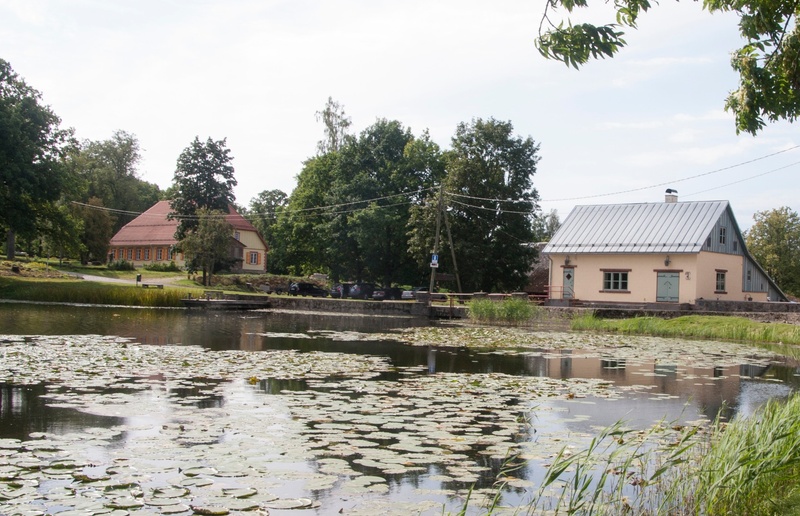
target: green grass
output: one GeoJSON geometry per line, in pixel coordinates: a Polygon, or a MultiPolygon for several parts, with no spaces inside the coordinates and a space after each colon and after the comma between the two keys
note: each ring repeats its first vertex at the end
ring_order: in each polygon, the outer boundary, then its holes
{"type": "Polygon", "coordinates": [[[470,319],[479,322],[519,324],[523,323],[534,317],[537,313],[537,307],[533,305],[524,299],[508,298],[502,301],[495,301],[487,299],[473,299],[468,305],[470,319]]]}
{"type": "Polygon", "coordinates": [[[146,289],[130,285],[118,285],[85,281],[0,277],[0,298],[4,299],[30,301],[77,303],[156,307],[183,307],[181,300],[191,293],[197,295],[198,289],[164,287],[163,289],[146,289]]]}
{"type": "Polygon", "coordinates": [[[735,341],[769,343],[800,344],[800,326],[783,323],[764,323],[753,321],[743,317],[690,315],[669,319],[663,319],[655,317],[639,317],[627,319],[600,319],[590,315],[574,318],[571,323],[571,330],[598,331],[627,334],[723,340],[735,341]]]}

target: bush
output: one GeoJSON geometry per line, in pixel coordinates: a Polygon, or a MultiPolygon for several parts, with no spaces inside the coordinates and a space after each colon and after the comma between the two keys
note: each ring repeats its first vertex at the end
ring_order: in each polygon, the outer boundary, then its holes
{"type": "Polygon", "coordinates": [[[124,260],[119,260],[109,263],[107,268],[110,270],[125,271],[134,271],[135,269],[134,263],[124,260]]]}
{"type": "Polygon", "coordinates": [[[182,272],[182,270],[173,260],[169,264],[155,263],[149,264],[144,266],[144,270],[145,269],[149,271],[160,272],[182,272]]]}

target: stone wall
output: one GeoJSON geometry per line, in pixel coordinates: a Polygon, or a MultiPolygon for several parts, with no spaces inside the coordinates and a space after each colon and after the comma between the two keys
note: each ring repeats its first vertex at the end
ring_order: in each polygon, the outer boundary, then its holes
{"type": "Polygon", "coordinates": [[[731,301],[727,301],[700,299],[696,301],[693,310],[698,311],[727,312],[753,312],[776,313],[800,313],[800,304],[796,303],[780,302],[731,301]]]}
{"type": "Polygon", "coordinates": [[[403,301],[371,301],[349,300],[296,296],[270,296],[271,308],[291,310],[333,312],[352,314],[373,315],[428,316],[427,306],[422,303],[403,301]]]}

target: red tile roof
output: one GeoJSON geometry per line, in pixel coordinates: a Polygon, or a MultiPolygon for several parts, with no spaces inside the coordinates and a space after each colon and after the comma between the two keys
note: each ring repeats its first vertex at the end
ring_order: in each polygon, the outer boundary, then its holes
{"type": "MultiPolygon", "coordinates": [[[[172,211],[168,201],[160,201],[119,230],[112,238],[110,242],[110,246],[161,245],[169,246],[176,243],[174,235],[178,225],[178,219],[168,220],[167,215],[172,211]]],[[[233,228],[240,231],[250,231],[258,233],[255,227],[238,213],[232,205],[228,207],[230,212],[226,218],[233,228]]],[[[264,241],[259,233],[259,238],[264,241]]]]}

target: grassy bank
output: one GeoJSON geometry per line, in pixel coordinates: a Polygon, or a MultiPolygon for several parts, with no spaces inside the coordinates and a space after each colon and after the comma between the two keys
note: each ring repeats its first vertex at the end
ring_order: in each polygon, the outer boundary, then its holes
{"type": "Polygon", "coordinates": [[[181,288],[146,289],[132,285],[121,285],[64,279],[14,278],[0,276],[0,299],[31,301],[100,304],[155,307],[182,307],[181,299],[193,293],[196,297],[198,290],[181,288]]]}
{"type": "Polygon", "coordinates": [[[742,317],[689,315],[670,319],[663,319],[655,317],[639,317],[627,319],[600,319],[590,315],[574,318],[571,323],[571,330],[600,331],[627,334],[724,340],[750,342],[796,344],[800,344],[800,326],[782,323],[763,323],[750,320],[742,317]]]}

